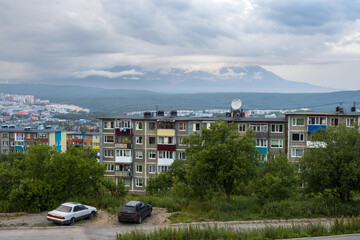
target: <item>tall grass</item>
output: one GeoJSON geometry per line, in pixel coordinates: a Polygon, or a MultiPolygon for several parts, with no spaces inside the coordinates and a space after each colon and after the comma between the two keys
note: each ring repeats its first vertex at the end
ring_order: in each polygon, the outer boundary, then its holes
{"type": "Polygon", "coordinates": [[[192,226],[180,228],[168,228],[158,229],[153,232],[147,233],[140,231],[134,230],[130,233],[122,234],[117,234],[116,240],[150,240],[154,239],[165,240],[199,240],[206,239],[213,240],[211,239],[244,240],[277,239],[283,239],[305,237],[327,236],[330,235],[347,234],[360,233],[360,220],[358,217],[346,218],[341,217],[340,219],[336,219],[333,224],[329,227],[322,224],[310,224],[303,228],[295,225],[289,226],[268,226],[263,229],[257,229],[241,231],[237,231],[233,229],[222,227],[220,228],[216,226],[212,227],[208,226],[207,228],[193,227],[192,226]]]}

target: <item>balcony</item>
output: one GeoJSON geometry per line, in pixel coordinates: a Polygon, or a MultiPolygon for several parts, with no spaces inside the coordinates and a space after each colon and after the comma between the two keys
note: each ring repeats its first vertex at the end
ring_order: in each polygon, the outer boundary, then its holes
{"type": "Polygon", "coordinates": [[[132,144],[128,143],[116,143],[115,146],[115,148],[128,149],[132,149],[132,144]]]}
{"type": "Polygon", "coordinates": [[[160,136],[167,136],[174,137],[175,135],[175,129],[158,129],[157,131],[157,135],[160,136]]]}
{"type": "Polygon", "coordinates": [[[158,158],[158,165],[169,166],[174,162],[174,159],[164,158],[158,158]]]}
{"type": "Polygon", "coordinates": [[[83,139],[71,139],[72,142],[83,142],[83,139]]]}
{"type": "Polygon", "coordinates": [[[122,156],[116,156],[115,158],[115,162],[122,163],[131,163],[133,162],[133,158],[132,156],[128,157],[122,156]]]}
{"type": "Polygon", "coordinates": [[[325,130],[327,126],[325,125],[308,125],[308,132],[319,132],[324,131],[324,128],[325,130]],[[320,129],[321,127],[322,129],[322,130],[320,129]]]}
{"type": "Polygon", "coordinates": [[[125,128],[119,128],[115,129],[115,135],[120,136],[128,136],[133,135],[133,129],[125,128]]]}
{"type": "Polygon", "coordinates": [[[115,171],[115,176],[123,177],[125,178],[132,177],[132,175],[131,171],[115,171]]]}
{"type": "Polygon", "coordinates": [[[307,148],[326,148],[327,144],[325,142],[317,141],[307,141],[306,144],[307,144],[307,148]]]}
{"type": "Polygon", "coordinates": [[[157,146],[157,150],[160,151],[176,151],[176,145],[174,144],[175,145],[163,144],[158,144],[157,146]]]}

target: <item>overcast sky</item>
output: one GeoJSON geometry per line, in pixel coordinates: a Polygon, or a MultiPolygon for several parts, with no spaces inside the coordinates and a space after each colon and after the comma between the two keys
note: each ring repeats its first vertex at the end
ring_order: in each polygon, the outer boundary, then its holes
{"type": "MultiPolygon", "coordinates": [[[[121,65],[138,65],[148,70],[175,68],[200,69],[213,72],[224,66],[236,66],[259,65],[288,80],[301,81],[322,86],[345,89],[360,89],[360,0],[317,0],[279,1],[267,0],[261,1],[241,0],[127,0],[0,0],[0,81],[10,83],[17,80],[26,80],[30,82],[57,77],[80,76],[93,72],[107,74],[109,68],[121,65]]],[[[120,75],[124,73],[113,73],[120,75]]]]}

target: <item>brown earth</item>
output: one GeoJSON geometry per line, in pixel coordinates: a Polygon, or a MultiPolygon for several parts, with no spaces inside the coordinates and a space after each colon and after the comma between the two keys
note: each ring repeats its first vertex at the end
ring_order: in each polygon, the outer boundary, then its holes
{"type": "MultiPolygon", "coordinates": [[[[17,213],[0,213],[0,227],[38,227],[55,226],[59,226],[52,222],[46,220],[47,212],[37,213],[39,214],[32,214],[19,212],[17,213]]],[[[98,210],[98,216],[91,220],[83,220],[74,224],[93,228],[101,227],[99,228],[106,227],[124,225],[135,224],[133,223],[119,223],[116,215],[109,214],[109,213],[103,210],[98,210]]],[[[167,213],[165,208],[158,208],[154,207],[153,209],[152,216],[144,219],[142,225],[147,226],[158,226],[169,225],[171,221],[167,218],[173,213],[167,213]]]]}

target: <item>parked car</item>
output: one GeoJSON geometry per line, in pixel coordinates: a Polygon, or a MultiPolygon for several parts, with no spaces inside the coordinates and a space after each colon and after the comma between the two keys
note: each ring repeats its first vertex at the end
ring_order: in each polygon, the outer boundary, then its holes
{"type": "Polygon", "coordinates": [[[60,224],[67,224],[72,225],[76,221],[82,219],[89,219],[95,217],[97,214],[97,209],[94,207],[74,202],[68,202],[60,205],[59,207],[52,211],[48,212],[47,217],[48,220],[60,224]]]}
{"type": "Polygon", "coordinates": [[[128,222],[136,222],[140,224],[146,217],[151,216],[152,210],[152,205],[143,203],[144,202],[136,201],[129,201],[124,205],[118,213],[118,221],[121,222],[127,221],[128,222]]]}

